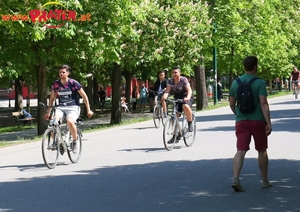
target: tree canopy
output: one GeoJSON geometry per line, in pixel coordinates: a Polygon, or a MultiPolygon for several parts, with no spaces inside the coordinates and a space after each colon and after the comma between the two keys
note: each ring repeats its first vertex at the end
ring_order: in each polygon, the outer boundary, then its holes
{"type": "MultiPolygon", "coordinates": [[[[86,1],[73,0],[73,1],[60,0],[58,4],[54,5],[45,0],[38,4],[30,1],[20,2],[15,0],[8,3],[0,2],[0,39],[1,56],[0,61],[0,77],[6,81],[12,80],[19,75],[35,78],[34,66],[41,62],[46,63],[48,71],[54,70],[59,64],[68,63],[75,69],[75,76],[84,79],[87,73],[92,72],[100,79],[109,81],[111,76],[110,72],[113,62],[117,63],[134,74],[150,77],[159,69],[169,68],[174,65],[181,65],[185,74],[190,74],[194,64],[198,64],[200,56],[204,56],[208,70],[212,65],[212,43],[218,48],[218,65],[220,74],[225,75],[242,73],[241,61],[243,57],[250,54],[259,56],[262,76],[268,77],[288,74],[292,66],[297,66],[300,61],[298,55],[299,1],[289,0],[283,2],[278,0],[267,1],[255,0],[246,0],[194,1],[186,0],[174,1],[162,0],[158,1],[144,0],[135,1],[123,0],[111,1],[107,0],[101,1],[92,0],[86,1]],[[76,20],[64,21],[51,18],[44,22],[32,22],[32,11],[46,11],[48,15],[56,9],[72,11],[76,11],[76,20]],[[217,32],[211,36],[215,24],[217,32]],[[49,28],[60,24],[64,24],[58,28],[49,28]],[[9,14],[11,19],[6,20],[9,14]],[[27,14],[28,20],[24,18],[27,14]]],[[[49,17],[58,17],[62,19],[62,15],[53,14],[49,17]]]]}

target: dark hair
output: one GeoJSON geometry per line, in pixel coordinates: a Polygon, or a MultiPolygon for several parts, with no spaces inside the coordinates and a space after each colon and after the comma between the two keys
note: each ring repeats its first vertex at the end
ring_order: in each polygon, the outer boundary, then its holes
{"type": "Polygon", "coordinates": [[[258,65],[258,58],[255,56],[248,56],[244,59],[243,64],[246,71],[251,71],[255,68],[254,67],[258,65]]]}
{"type": "Polygon", "coordinates": [[[158,70],[158,75],[163,74],[161,73],[165,73],[165,70],[160,70],[159,72],[158,70]]]}
{"type": "Polygon", "coordinates": [[[60,66],[58,70],[65,69],[69,72],[71,71],[71,67],[68,65],[64,65],[60,66]]]}
{"type": "Polygon", "coordinates": [[[159,79],[160,74],[163,74],[161,73],[165,74],[165,70],[161,70],[157,72],[157,78],[159,79]]]}
{"type": "Polygon", "coordinates": [[[172,70],[177,69],[181,70],[180,69],[180,67],[178,66],[174,66],[172,69],[172,70]]]}

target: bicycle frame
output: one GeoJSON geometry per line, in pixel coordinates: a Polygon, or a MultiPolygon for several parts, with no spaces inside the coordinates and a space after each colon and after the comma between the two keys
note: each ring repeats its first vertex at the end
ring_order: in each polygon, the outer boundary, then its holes
{"type": "MultiPolygon", "coordinates": [[[[56,131],[58,135],[58,140],[59,144],[62,144],[63,149],[65,152],[68,148],[68,144],[66,139],[70,139],[66,136],[64,140],[63,136],[63,132],[62,128],[60,124],[56,119],[56,110],[55,106],[52,106],[52,108],[49,119],[49,123],[48,128],[52,128],[52,129],[56,130],[56,131]]],[[[70,133],[67,125],[67,134],[70,133]]]]}
{"type": "Polygon", "coordinates": [[[294,80],[291,82],[295,85],[293,86],[298,86],[299,82],[298,80],[294,80]]]}
{"type": "Polygon", "coordinates": [[[173,149],[174,145],[179,142],[180,139],[183,138],[185,145],[188,147],[192,146],[195,140],[196,133],[196,129],[195,114],[196,113],[192,112],[193,119],[192,122],[194,130],[191,133],[188,129],[189,127],[188,122],[186,116],[183,112],[179,112],[176,108],[176,104],[179,103],[183,103],[183,99],[179,99],[174,101],[172,100],[167,99],[166,101],[171,103],[173,105],[172,110],[172,112],[166,120],[164,127],[163,134],[163,140],[165,148],[169,151],[173,149]]]}
{"type": "MultiPolygon", "coordinates": [[[[71,142],[71,134],[67,124],[66,123],[66,128],[60,124],[64,121],[62,120],[57,120],[55,114],[56,116],[56,107],[52,105],[52,109],[50,113],[48,127],[44,133],[42,141],[42,151],[43,159],[47,167],[51,169],[55,167],[58,163],[59,153],[62,155],[67,151],[69,159],[73,163],[77,163],[80,159],[82,147],[82,142],[81,138],[82,136],[81,131],[78,127],[81,123],[81,119],[77,119],[75,124],[77,129],[77,139],[76,143],[78,151],[74,152],[74,142],[71,142]]],[[[42,106],[47,107],[42,103],[38,103],[42,106]]]]}
{"type": "Polygon", "coordinates": [[[183,121],[185,117],[185,116],[184,112],[181,112],[177,111],[176,107],[176,103],[182,103],[183,101],[183,99],[179,99],[174,101],[167,99],[166,101],[171,103],[173,105],[172,108],[172,113],[169,115],[173,118],[172,119],[175,123],[176,124],[175,129],[176,133],[175,131],[175,136],[177,137],[179,132],[179,135],[183,137],[184,136],[183,133],[182,129],[184,128],[184,121],[183,121]],[[182,126],[180,126],[180,122],[179,117],[182,116],[182,126]]]}
{"type": "Polygon", "coordinates": [[[294,91],[293,89],[295,96],[295,98],[298,99],[299,89],[298,85],[299,87],[299,80],[293,80],[292,82],[294,86],[294,91]]]}
{"type": "Polygon", "coordinates": [[[154,101],[157,103],[153,106],[158,106],[162,108],[162,104],[161,100],[157,98],[159,96],[155,95],[154,101]]]}

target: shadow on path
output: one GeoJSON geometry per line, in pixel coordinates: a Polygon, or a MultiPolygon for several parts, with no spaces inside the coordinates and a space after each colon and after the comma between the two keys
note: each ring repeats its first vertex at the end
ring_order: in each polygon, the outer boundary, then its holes
{"type": "MultiPolygon", "coordinates": [[[[241,177],[241,181],[246,191],[238,194],[231,189],[232,159],[224,159],[189,161],[168,161],[156,163],[129,165],[100,168],[88,171],[82,171],[66,176],[51,176],[56,171],[42,168],[40,164],[29,164],[25,166],[16,165],[0,167],[0,171],[7,169],[19,169],[20,171],[47,172],[50,176],[40,178],[24,179],[18,179],[14,182],[0,182],[0,211],[100,211],[175,211],[258,211],[300,211],[299,201],[300,191],[299,187],[300,177],[299,161],[283,160],[270,160],[270,177],[273,187],[266,189],[261,188],[260,177],[257,165],[257,160],[249,158],[245,160],[244,166],[241,177]]],[[[142,149],[128,151],[149,151],[142,149]]]]}

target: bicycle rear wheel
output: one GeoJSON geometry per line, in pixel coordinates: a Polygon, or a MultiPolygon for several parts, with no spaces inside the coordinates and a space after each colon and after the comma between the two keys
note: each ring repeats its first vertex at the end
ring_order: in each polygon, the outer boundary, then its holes
{"type": "MultiPolygon", "coordinates": [[[[76,144],[78,148],[78,150],[75,154],[73,151],[73,143],[70,144],[70,148],[68,148],[67,153],[68,151],[68,156],[71,162],[73,163],[77,163],[79,160],[81,156],[82,148],[82,136],[81,131],[78,127],[77,129],[77,137],[78,139],[76,144]]],[[[73,141],[71,134],[70,135],[69,141],[73,141]]]]}
{"type": "Polygon", "coordinates": [[[192,123],[194,130],[193,128],[193,132],[189,132],[188,127],[188,122],[186,118],[186,116],[183,121],[184,121],[184,125],[183,123],[184,129],[183,127],[184,131],[184,137],[183,135],[185,145],[188,147],[191,147],[193,144],[195,140],[196,134],[196,120],[194,112],[193,114],[193,118],[192,123]]]}
{"type": "Polygon", "coordinates": [[[165,122],[165,124],[163,132],[163,140],[165,148],[169,151],[171,151],[173,148],[177,140],[176,133],[176,124],[172,117],[168,117],[165,122]]]}
{"type": "Polygon", "coordinates": [[[59,151],[58,144],[59,144],[58,140],[58,136],[55,130],[53,129],[47,129],[44,134],[43,136],[42,143],[42,154],[44,162],[47,167],[51,169],[55,168],[57,164],[59,156],[59,151]]]}
{"type": "Polygon", "coordinates": [[[161,117],[161,107],[159,105],[155,105],[154,109],[153,110],[153,119],[155,127],[158,128],[160,127],[161,117]]]}

